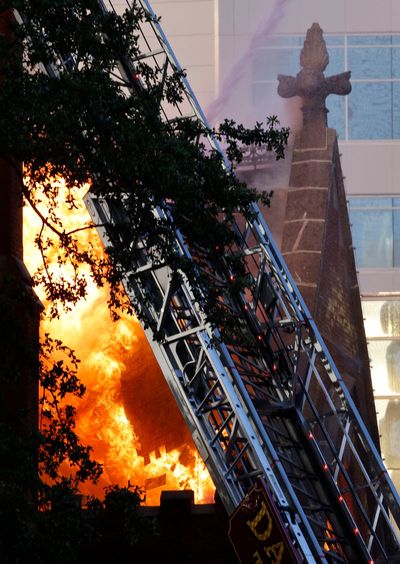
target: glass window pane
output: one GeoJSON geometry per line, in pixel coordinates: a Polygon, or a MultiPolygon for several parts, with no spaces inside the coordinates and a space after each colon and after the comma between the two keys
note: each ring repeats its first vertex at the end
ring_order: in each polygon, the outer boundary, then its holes
{"type": "Polygon", "coordinates": [[[324,34],[325,41],[328,47],[335,45],[339,45],[344,46],[344,36],[342,35],[334,35],[324,34]]]}
{"type": "Polygon", "coordinates": [[[375,395],[382,395],[400,393],[400,341],[388,340],[370,340],[368,347],[369,355],[371,359],[371,374],[373,387],[375,391],[375,395]]]}
{"type": "Polygon", "coordinates": [[[382,409],[384,406],[382,401],[379,402],[379,415],[384,414],[384,418],[380,419],[379,426],[381,437],[381,446],[386,466],[394,471],[391,475],[392,479],[394,478],[395,484],[398,489],[399,485],[399,475],[398,470],[400,466],[400,401],[392,398],[387,404],[386,409],[382,409]]]}
{"type": "Polygon", "coordinates": [[[349,139],[388,139],[392,138],[392,83],[376,83],[372,82],[366,83],[353,83],[353,88],[349,98],[349,139]]]}
{"type": "Polygon", "coordinates": [[[364,48],[348,48],[348,68],[351,70],[353,79],[378,78],[391,78],[392,74],[392,66],[391,62],[392,54],[392,49],[388,47],[368,47],[364,48]]]}
{"type": "Polygon", "coordinates": [[[279,73],[282,74],[295,76],[300,70],[299,62],[300,58],[300,49],[283,48],[277,49],[272,48],[270,49],[261,49],[257,52],[253,62],[253,81],[264,80],[276,80],[279,73]]]}
{"type": "Polygon", "coordinates": [[[390,45],[394,36],[390,35],[370,35],[367,34],[363,35],[348,35],[348,44],[351,45],[390,45]]]}
{"type": "Polygon", "coordinates": [[[392,83],[393,91],[393,138],[398,139],[400,138],[400,83],[392,83]]]}
{"type": "Polygon", "coordinates": [[[400,341],[392,341],[386,348],[385,356],[387,373],[388,382],[388,386],[391,392],[400,393],[400,341]]]}
{"type": "Polygon", "coordinates": [[[400,78],[400,47],[394,47],[391,49],[392,55],[392,78],[400,78]]]}
{"type": "Polygon", "coordinates": [[[362,303],[365,330],[367,338],[390,336],[400,336],[400,301],[396,300],[363,300],[362,303]]]}
{"type": "Polygon", "coordinates": [[[344,55],[344,48],[336,47],[328,48],[329,58],[329,63],[325,72],[327,76],[329,75],[333,75],[341,73],[345,70],[344,55]]]}
{"type": "Polygon", "coordinates": [[[348,203],[350,208],[361,208],[384,209],[391,209],[393,200],[391,197],[381,197],[383,198],[375,197],[370,198],[366,197],[361,197],[357,198],[349,198],[348,203]]]}
{"type": "Polygon", "coordinates": [[[304,42],[305,36],[301,35],[295,35],[291,36],[285,35],[280,36],[278,35],[269,35],[265,34],[262,38],[259,39],[257,44],[259,47],[266,46],[278,47],[281,46],[285,47],[287,46],[302,47],[304,42]]]}
{"type": "Polygon", "coordinates": [[[340,96],[329,96],[326,100],[326,104],[328,111],[328,126],[336,129],[339,139],[345,139],[345,104],[344,97],[340,96]]]}
{"type": "Polygon", "coordinates": [[[359,268],[391,268],[393,265],[393,246],[392,223],[392,211],[379,211],[369,210],[363,211],[350,209],[350,221],[352,225],[352,235],[355,252],[356,263],[359,268]]]}
{"type": "Polygon", "coordinates": [[[400,267],[400,210],[393,210],[393,248],[394,246],[393,252],[394,256],[393,257],[394,264],[392,265],[395,267],[400,267]]]}

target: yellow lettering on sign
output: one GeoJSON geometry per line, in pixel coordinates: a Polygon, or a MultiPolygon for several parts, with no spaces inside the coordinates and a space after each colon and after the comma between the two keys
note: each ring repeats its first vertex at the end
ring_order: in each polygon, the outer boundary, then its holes
{"type": "Polygon", "coordinates": [[[263,564],[262,560],[261,559],[260,555],[257,550],[253,555],[254,560],[253,564],[263,564]]]}
{"type": "Polygon", "coordinates": [[[281,563],[284,551],[284,546],[283,542],[279,542],[269,547],[264,547],[264,551],[265,553],[271,560],[270,559],[271,564],[279,564],[281,563]]]}
{"type": "Polygon", "coordinates": [[[247,521],[247,524],[252,532],[258,540],[263,541],[267,540],[271,533],[273,524],[272,525],[272,520],[264,501],[262,501],[260,510],[256,516],[252,521],[247,521]],[[266,529],[262,532],[257,532],[257,527],[260,522],[264,517],[268,518],[268,524],[266,529]]]}

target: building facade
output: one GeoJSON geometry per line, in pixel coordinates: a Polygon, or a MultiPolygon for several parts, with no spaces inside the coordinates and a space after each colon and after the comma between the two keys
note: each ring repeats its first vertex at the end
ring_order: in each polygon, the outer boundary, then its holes
{"type": "MultiPolygon", "coordinates": [[[[329,126],[337,130],[342,160],[363,309],[383,456],[395,482],[400,485],[400,381],[400,5],[397,0],[336,0],[157,0],[151,4],[158,15],[200,101],[212,122],[217,122],[227,116],[248,123],[276,113],[284,124],[298,130],[301,119],[298,101],[284,101],[276,94],[278,74],[295,75],[299,70],[299,58],[306,31],[315,20],[321,24],[331,60],[325,74],[334,75],[347,70],[352,71],[352,93],[346,97],[331,96],[327,101],[329,126]]],[[[267,170],[264,181],[276,189],[276,202],[288,182],[290,154],[289,149],[287,167],[280,167],[279,174],[267,170]]]]}

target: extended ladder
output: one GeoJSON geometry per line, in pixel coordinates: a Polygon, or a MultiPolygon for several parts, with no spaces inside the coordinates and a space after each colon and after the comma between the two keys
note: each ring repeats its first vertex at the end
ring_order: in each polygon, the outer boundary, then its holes
{"type": "MultiPolygon", "coordinates": [[[[246,343],[223,343],[218,332],[208,324],[183,273],[152,262],[146,239],[142,238],[134,248],[130,247],[130,268],[123,277],[127,293],[137,303],[143,302],[142,314],[164,339],[156,343],[150,330],[145,332],[227,511],[232,514],[259,476],[265,479],[294,545],[305,562],[372,562],[379,557],[389,563],[390,551],[400,543],[392,519],[400,526],[400,500],[369,434],[334,364],[257,207],[253,204],[251,216],[243,217],[239,211],[233,225],[237,243],[227,253],[241,254],[247,267],[249,283],[245,293],[226,304],[252,338],[246,343]]],[[[147,0],[124,1],[99,0],[99,7],[104,11],[141,6],[150,17],[141,26],[142,60],[156,69],[159,81],[165,81],[170,74],[181,69],[168,41],[147,0]]],[[[127,245],[127,240],[116,239],[111,226],[127,221],[123,198],[118,204],[92,191],[86,196],[86,205],[106,247],[127,245]]],[[[167,122],[189,117],[207,126],[206,119],[185,77],[183,77],[184,99],[175,105],[160,103],[160,113],[167,122]]],[[[135,70],[138,62],[127,57],[120,60],[118,82],[125,84],[124,91],[136,96],[147,85],[135,70]]],[[[216,284],[228,286],[235,274],[225,256],[209,257],[208,271],[214,272],[216,284]]],[[[182,233],[175,231],[176,250],[188,259],[192,258],[182,233]]],[[[154,208],[155,221],[172,221],[167,208],[154,208]]],[[[216,140],[209,137],[210,146],[223,154],[216,140]]],[[[63,54],[66,71],[72,59],[63,54]]]]}

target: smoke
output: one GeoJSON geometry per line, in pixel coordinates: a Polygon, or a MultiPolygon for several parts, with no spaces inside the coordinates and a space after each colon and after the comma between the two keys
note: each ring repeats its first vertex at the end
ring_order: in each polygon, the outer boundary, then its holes
{"type": "Polygon", "coordinates": [[[265,22],[262,23],[253,35],[247,48],[222,83],[219,96],[212,102],[206,110],[207,117],[210,123],[214,123],[220,115],[222,110],[226,112],[227,105],[234,93],[237,92],[238,85],[244,77],[246,72],[253,60],[259,46],[263,44],[265,38],[271,35],[285,15],[287,6],[291,0],[276,0],[265,22]]]}

